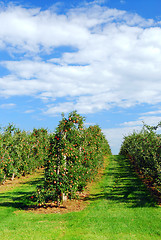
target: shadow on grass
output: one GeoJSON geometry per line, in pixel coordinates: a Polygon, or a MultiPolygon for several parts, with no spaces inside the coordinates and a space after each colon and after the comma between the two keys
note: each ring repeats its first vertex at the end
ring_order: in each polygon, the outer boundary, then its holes
{"type": "Polygon", "coordinates": [[[92,194],[84,200],[96,201],[94,200],[102,199],[106,199],[112,201],[113,204],[123,203],[128,207],[132,208],[139,207],[156,207],[157,205],[155,200],[151,195],[149,191],[146,187],[141,181],[136,174],[130,165],[129,161],[126,159],[120,156],[112,156],[112,160],[111,158],[112,163],[109,165],[108,170],[104,174],[104,182],[101,187],[101,192],[98,194],[92,194]],[[113,166],[109,166],[114,164],[114,168],[113,166]]]}
{"type": "MultiPolygon", "coordinates": [[[[111,156],[111,162],[103,175],[103,179],[100,192],[95,194],[90,195],[83,200],[88,201],[86,200],[94,201],[104,199],[110,200],[113,204],[118,204],[123,203],[127,207],[131,208],[140,207],[157,207],[156,202],[147,189],[138,177],[130,165],[128,160],[120,156],[111,156]]],[[[22,190],[16,191],[12,191],[0,194],[0,206],[7,207],[12,207],[18,209],[27,209],[34,205],[31,197],[34,193],[32,189],[33,187],[41,184],[43,180],[42,177],[32,180],[22,184],[22,190]]]]}
{"type": "Polygon", "coordinates": [[[33,188],[30,186],[35,186],[41,185],[43,180],[42,177],[29,181],[22,184],[22,190],[17,191],[13,191],[0,193],[0,207],[12,207],[18,209],[26,210],[29,208],[34,205],[34,203],[32,197],[34,195],[35,191],[31,190],[33,188]],[[25,191],[24,189],[25,187],[25,191]]]}

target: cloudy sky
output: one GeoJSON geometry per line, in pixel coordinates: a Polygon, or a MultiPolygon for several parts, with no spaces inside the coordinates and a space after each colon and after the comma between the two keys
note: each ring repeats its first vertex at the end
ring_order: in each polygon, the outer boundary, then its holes
{"type": "Polygon", "coordinates": [[[4,127],[11,122],[21,129],[30,130],[34,128],[44,127],[54,131],[63,111],[66,115],[74,110],[86,117],[87,126],[91,124],[98,124],[101,128],[109,141],[113,154],[118,154],[123,137],[132,131],[141,129],[143,122],[150,125],[156,125],[161,119],[161,0],[101,0],[89,1],[63,0],[59,1],[45,0],[25,0],[9,1],[0,1],[0,125],[4,127]]]}

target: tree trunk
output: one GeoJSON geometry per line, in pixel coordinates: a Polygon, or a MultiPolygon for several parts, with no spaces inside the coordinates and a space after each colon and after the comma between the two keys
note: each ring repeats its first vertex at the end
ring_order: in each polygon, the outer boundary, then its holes
{"type": "Polygon", "coordinates": [[[13,173],[12,176],[11,180],[13,181],[14,179],[15,173],[13,173]]]}
{"type": "Polygon", "coordinates": [[[4,186],[6,179],[6,173],[4,176],[4,181],[2,183],[4,186]]]}

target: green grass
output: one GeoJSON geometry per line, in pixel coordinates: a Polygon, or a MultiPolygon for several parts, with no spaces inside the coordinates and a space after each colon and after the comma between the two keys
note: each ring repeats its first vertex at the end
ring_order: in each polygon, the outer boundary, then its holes
{"type": "Polygon", "coordinates": [[[33,240],[90,240],[104,240],[108,239],[113,240],[134,240],[148,240],[150,239],[161,240],[161,208],[156,205],[155,201],[135,174],[130,167],[127,160],[118,156],[111,156],[109,160],[110,162],[107,166],[100,181],[95,184],[91,190],[91,194],[86,200],[91,202],[83,211],[63,214],[37,214],[23,211],[25,206],[30,203],[29,198],[32,194],[39,179],[34,178],[20,186],[0,194],[0,239],[3,240],[33,240]]]}

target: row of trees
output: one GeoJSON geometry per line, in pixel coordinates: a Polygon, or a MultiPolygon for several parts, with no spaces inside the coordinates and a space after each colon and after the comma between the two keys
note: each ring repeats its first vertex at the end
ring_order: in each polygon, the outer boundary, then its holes
{"type": "Polygon", "coordinates": [[[49,137],[48,133],[46,129],[33,129],[33,131],[29,133],[21,130],[10,124],[2,130],[0,134],[0,183],[4,184],[7,179],[10,178],[13,180],[15,176],[19,177],[22,175],[30,174],[38,168],[42,167],[44,164],[44,160],[48,155],[49,141],[49,137]]]}
{"type": "Polygon", "coordinates": [[[58,205],[65,197],[72,198],[76,196],[77,192],[82,190],[87,184],[87,182],[92,180],[95,176],[103,163],[104,157],[107,154],[111,154],[111,150],[109,144],[98,125],[85,127],[85,118],[81,116],[75,111],[70,113],[67,118],[63,115],[54,133],[50,133],[45,129],[35,129],[31,132],[22,131],[11,124],[4,128],[0,135],[0,183],[4,183],[8,178],[13,180],[15,176],[19,177],[22,175],[30,174],[38,168],[44,167],[44,182],[42,186],[38,188],[35,196],[38,203],[52,201],[56,201],[58,205]]]}
{"type": "MultiPolygon", "coordinates": [[[[35,129],[31,132],[22,131],[14,126],[10,124],[1,131],[0,136],[0,183],[4,183],[9,178],[13,180],[15,176],[19,177],[22,175],[30,174],[38,168],[44,167],[44,180],[43,185],[38,187],[35,196],[37,202],[41,204],[50,201],[55,202],[59,205],[66,197],[71,198],[75,197],[79,191],[83,190],[89,181],[93,179],[102,165],[103,163],[104,156],[111,154],[111,150],[109,144],[98,125],[85,127],[85,119],[75,111],[66,116],[62,115],[62,119],[53,133],[49,133],[46,129],[35,129]]],[[[155,132],[161,126],[160,122],[157,126],[153,127],[144,124],[143,129],[139,132],[134,132],[128,136],[124,137],[119,154],[128,157],[132,164],[139,169],[140,173],[150,180],[152,184],[160,188],[161,182],[161,136],[155,132]]]]}
{"type": "Polygon", "coordinates": [[[84,123],[85,119],[76,112],[71,112],[67,118],[63,115],[61,120],[54,134],[50,136],[49,145],[50,145],[48,155],[45,162],[45,174],[44,183],[42,187],[38,187],[37,196],[37,200],[40,204],[44,202],[53,201],[59,205],[66,197],[71,198],[75,197],[78,191],[82,191],[89,181],[93,179],[102,165],[104,161],[104,156],[111,153],[110,147],[106,139],[101,130],[97,125],[86,128],[84,127],[84,123]]]}
{"type": "Polygon", "coordinates": [[[139,132],[134,132],[128,136],[125,137],[120,150],[120,154],[125,156],[128,157],[131,162],[139,169],[140,173],[141,174],[146,178],[150,180],[151,184],[160,188],[161,182],[161,135],[156,133],[156,130],[161,126],[160,122],[157,126],[153,127],[144,124],[143,129],[139,132]]]}

